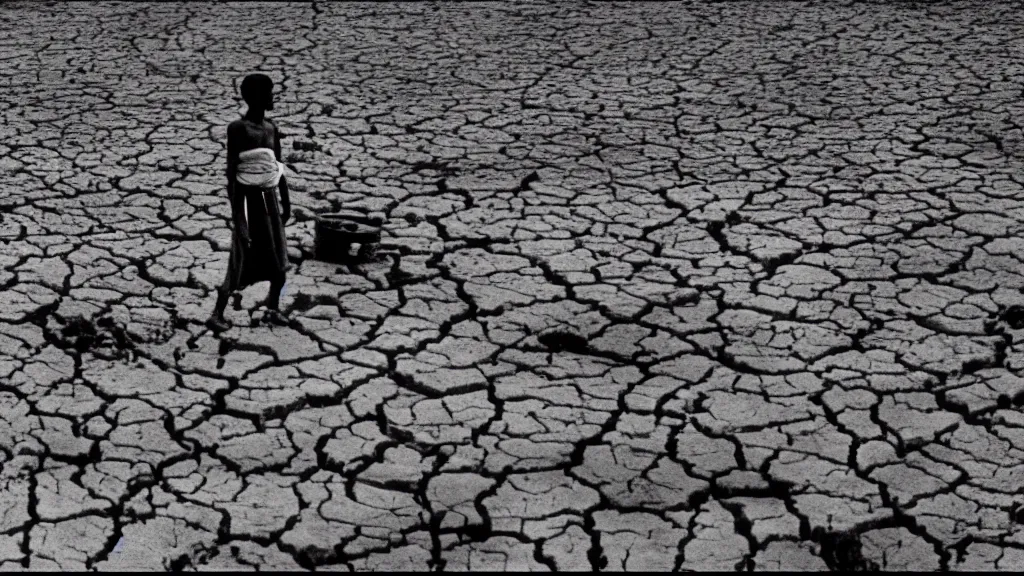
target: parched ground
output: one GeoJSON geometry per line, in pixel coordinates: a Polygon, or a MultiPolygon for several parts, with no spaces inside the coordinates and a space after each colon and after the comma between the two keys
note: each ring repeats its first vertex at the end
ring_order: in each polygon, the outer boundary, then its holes
{"type": "Polygon", "coordinates": [[[1016,3],[824,3],[560,4],[1,4],[0,9],[0,561],[0,569],[655,569],[1024,569],[1024,311],[1024,138],[1024,15],[1016,3]],[[225,125],[241,111],[236,82],[257,69],[280,82],[276,119],[284,132],[296,215],[288,230],[294,266],[285,297],[290,327],[260,322],[265,284],[247,290],[228,312],[234,328],[218,337],[203,327],[227,263],[229,210],[223,186],[225,125]],[[341,266],[312,261],[312,211],[353,207],[386,215],[385,236],[376,255],[341,266]]]}

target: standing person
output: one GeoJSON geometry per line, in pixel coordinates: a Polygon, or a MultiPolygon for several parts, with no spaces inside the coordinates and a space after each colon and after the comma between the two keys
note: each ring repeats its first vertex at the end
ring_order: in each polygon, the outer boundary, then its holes
{"type": "Polygon", "coordinates": [[[245,77],[239,90],[248,107],[243,117],[230,123],[227,130],[227,188],[234,228],[227,273],[224,282],[218,289],[217,301],[206,326],[218,332],[231,328],[223,316],[230,294],[258,282],[268,280],[272,283],[266,300],[267,319],[278,324],[286,324],[286,319],[279,311],[280,294],[284,285],[288,263],[284,225],[290,217],[290,200],[281,157],[280,134],[275,124],[265,117],[265,112],[273,109],[273,81],[264,74],[252,74],[245,77]],[[280,191],[280,203],[274,189],[280,191]]]}

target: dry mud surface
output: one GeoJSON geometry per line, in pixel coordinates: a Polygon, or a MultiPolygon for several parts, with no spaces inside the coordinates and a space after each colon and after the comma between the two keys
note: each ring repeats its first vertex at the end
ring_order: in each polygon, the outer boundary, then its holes
{"type": "Polygon", "coordinates": [[[1015,4],[729,4],[270,4],[0,4],[0,569],[734,569],[1021,569],[1024,565],[1024,313],[1024,167],[1021,143],[1024,15],[1015,4]],[[218,337],[203,327],[227,263],[229,210],[223,186],[225,126],[242,110],[234,83],[251,70],[268,71],[281,85],[275,117],[284,132],[296,217],[288,228],[293,264],[285,300],[290,326],[260,322],[265,284],[253,287],[228,309],[233,328],[218,337]],[[385,213],[385,236],[376,254],[343,266],[312,261],[312,212],[345,207],[385,213]]]}

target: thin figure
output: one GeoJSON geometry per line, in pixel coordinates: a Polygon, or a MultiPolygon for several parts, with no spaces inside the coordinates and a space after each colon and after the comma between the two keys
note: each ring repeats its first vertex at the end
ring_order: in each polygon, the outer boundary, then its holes
{"type": "Polygon", "coordinates": [[[265,112],[273,109],[273,81],[264,74],[251,74],[244,79],[239,90],[248,108],[243,118],[232,122],[227,128],[227,189],[234,227],[230,256],[225,280],[219,288],[216,305],[206,325],[217,332],[229,329],[224,314],[231,293],[267,279],[271,284],[265,303],[268,309],[266,317],[271,322],[284,325],[288,320],[279,312],[279,300],[289,267],[284,226],[290,216],[290,199],[281,157],[280,134],[275,124],[265,117],[265,112]],[[280,193],[280,203],[275,192],[275,187],[280,193]]]}

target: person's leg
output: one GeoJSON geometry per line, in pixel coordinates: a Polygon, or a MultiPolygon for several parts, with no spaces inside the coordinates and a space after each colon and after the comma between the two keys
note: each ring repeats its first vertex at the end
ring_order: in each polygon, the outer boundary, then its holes
{"type": "Polygon", "coordinates": [[[214,308],[209,319],[207,320],[206,325],[215,331],[225,331],[231,327],[224,318],[224,314],[232,295],[243,286],[243,264],[246,260],[245,247],[236,229],[232,234],[232,244],[224,279],[217,289],[217,297],[214,308]]]}
{"type": "Polygon", "coordinates": [[[282,271],[277,271],[270,280],[270,285],[266,297],[257,305],[266,307],[268,310],[279,310],[281,294],[286,281],[286,273],[282,271]]]}
{"type": "Polygon", "coordinates": [[[286,278],[286,270],[284,264],[287,260],[287,254],[283,247],[283,229],[277,202],[273,191],[263,190],[263,202],[253,203],[255,211],[259,212],[256,216],[250,211],[251,222],[257,223],[250,227],[252,238],[253,253],[258,254],[261,271],[270,281],[269,291],[263,303],[268,309],[264,317],[272,323],[285,324],[288,320],[279,312],[281,294],[286,278]]]}
{"type": "Polygon", "coordinates": [[[285,275],[283,273],[273,279],[270,286],[266,301],[267,311],[265,318],[270,322],[281,325],[286,325],[288,321],[287,317],[280,312],[280,296],[285,283],[285,275]]]}
{"type": "Polygon", "coordinates": [[[223,286],[217,288],[217,299],[213,310],[210,317],[207,321],[207,326],[215,331],[224,331],[230,328],[224,317],[224,313],[226,309],[230,295],[230,292],[223,286]]]}
{"type": "Polygon", "coordinates": [[[272,280],[270,286],[266,302],[267,308],[271,310],[279,310],[280,296],[285,283],[285,277],[283,274],[272,280]]]}

